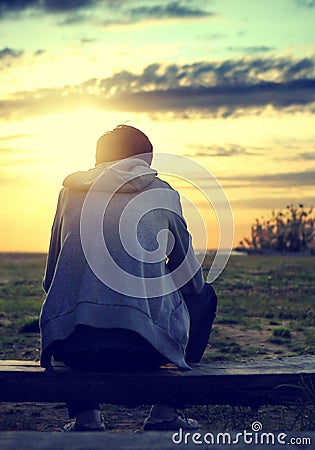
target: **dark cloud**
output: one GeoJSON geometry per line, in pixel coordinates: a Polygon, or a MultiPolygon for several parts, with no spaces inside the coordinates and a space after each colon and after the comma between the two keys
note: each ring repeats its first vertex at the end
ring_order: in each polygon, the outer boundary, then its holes
{"type": "Polygon", "coordinates": [[[79,9],[89,7],[94,7],[97,2],[97,0],[44,0],[43,5],[43,6],[47,11],[58,12],[65,12],[79,9]]]}
{"type": "MultiPolygon", "coordinates": [[[[155,20],[171,18],[201,18],[216,15],[198,6],[194,6],[191,1],[184,0],[180,1],[160,2],[156,0],[149,2],[145,0],[140,0],[136,2],[132,2],[125,0],[23,0],[0,0],[0,16],[4,16],[7,13],[18,13],[30,9],[48,13],[65,13],[65,18],[59,23],[62,25],[76,24],[96,20],[106,26],[116,24],[125,24],[134,23],[145,20],[155,20]],[[100,9],[96,11],[96,6],[100,6],[100,9]],[[90,14],[85,14],[87,10],[90,14]]],[[[195,1],[197,5],[201,2],[195,1]]]]}
{"type": "Polygon", "coordinates": [[[283,77],[284,80],[287,81],[301,77],[306,77],[310,74],[314,73],[314,60],[309,58],[305,58],[298,61],[297,61],[291,65],[288,65],[284,72],[283,77]]]}
{"type": "Polygon", "coordinates": [[[228,117],[235,114],[243,114],[251,109],[259,113],[268,105],[278,109],[302,109],[309,105],[313,105],[315,101],[315,80],[301,80],[284,83],[261,83],[251,86],[247,85],[204,87],[184,87],[136,92],[118,92],[111,100],[115,100],[119,110],[155,113],[168,112],[180,113],[185,117],[189,117],[195,113],[208,114],[213,116],[228,117]]]}
{"type": "Polygon", "coordinates": [[[13,66],[17,61],[24,53],[23,51],[14,49],[7,47],[6,47],[1,50],[0,51],[0,70],[7,69],[13,66]]]}
{"type": "Polygon", "coordinates": [[[13,59],[18,57],[22,55],[23,52],[20,50],[13,49],[8,47],[6,47],[1,50],[0,51],[0,60],[7,59],[13,59]]]}
{"type": "Polygon", "coordinates": [[[0,0],[0,14],[23,11],[31,8],[42,9],[47,11],[56,12],[65,12],[87,7],[94,6],[97,0],[0,0]]]}
{"type": "Polygon", "coordinates": [[[314,63],[313,59],[293,60],[288,58],[260,59],[247,60],[243,59],[220,62],[202,62],[180,66],[174,64],[164,67],[158,64],[153,64],[145,68],[142,74],[136,74],[126,71],[119,72],[108,78],[100,80],[99,85],[100,92],[106,96],[110,91],[119,100],[129,107],[133,104],[136,109],[142,108],[159,111],[208,110],[211,114],[225,108],[225,114],[231,114],[241,108],[260,108],[270,104],[277,108],[284,108],[296,105],[305,105],[313,103],[315,99],[314,84],[315,76],[314,63]]]}
{"type": "Polygon", "coordinates": [[[130,8],[129,13],[133,21],[137,21],[150,18],[150,19],[173,18],[183,18],[200,17],[204,17],[214,15],[214,13],[210,13],[203,9],[197,8],[191,6],[191,2],[185,5],[184,2],[177,1],[173,1],[165,4],[164,5],[160,3],[156,5],[146,6],[141,6],[133,8],[130,8]]]}
{"type": "Polygon", "coordinates": [[[47,51],[43,49],[39,49],[34,52],[34,56],[40,56],[46,52],[47,51]]]}
{"type": "Polygon", "coordinates": [[[102,79],[90,79],[80,85],[18,93],[9,100],[0,102],[0,116],[4,117],[24,115],[35,115],[77,108],[81,106],[90,106],[107,110],[145,112],[151,115],[168,112],[185,117],[196,115],[228,117],[234,115],[253,113],[260,114],[268,105],[278,110],[295,111],[315,108],[315,77],[314,62],[312,58],[298,60],[279,58],[280,59],[249,59],[229,60],[222,62],[202,62],[179,66],[175,64],[164,66],[157,63],[149,65],[139,74],[126,71],[122,71],[102,79]]]}
{"type": "Polygon", "coordinates": [[[227,50],[234,52],[240,52],[248,54],[263,53],[270,52],[275,50],[275,47],[265,46],[246,46],[236,47],[232,46],[234,47],[228,47],[227,50]]]}
{"type": "MultiPolygon", "coordinates": [[[[103,15],[104,19],[101,22],[103,26],[120,25],[125,25],[132,24],[148,20],[153,20],[155,21],[169,19],[198,19],[212,16],[216,16],[216,14],[205,9],[192,5],[193,2],[185,0],[185,1],[162,2],[153,1],[148,6],[148,2],[139,1],[139,6],[133,6],[131,2],[122,1],[119,10],[114,3],[109,3],[107,12],[105,11],[103,15]]],[[[83,15],[72,18],[76,21],[91,20],[89,17],[83,17],[83,15]]],[[[67,23],[73,19],[71,18],[66,18],[67,23]]],[[[198,4],[199,2],[194,2],[198,4]]]]}
{"type": "MultiPolygon", "coordinates": [[[[7,69],[13,67],[14,67],[18,64],[24,63],[23,62],[23,58],[25,54],[25,52],[21,50],[15,49],[8,47],[6,47],[0,50],[0,70],[3,69],[7,69]]],[[[40,49],[32,53],[30,53],[31,56],[38,57],[45,53],[45,50],[40,49]]]]}
{"type": "Polygon", "coordinates": [[[26,9],[29,7],[35,6],[39,4],[39,0],[0,0],[0,13],[3,13],[9,11],[17,11],[26,9]]]}

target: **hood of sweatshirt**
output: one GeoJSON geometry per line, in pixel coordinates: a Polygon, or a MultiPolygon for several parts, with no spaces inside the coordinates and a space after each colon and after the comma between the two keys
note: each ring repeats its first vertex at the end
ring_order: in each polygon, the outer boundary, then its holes
{"type": "Polygon", "coordinates": [[[87,191],[93,186],[93,190],[108,192],[134,192],[141,191],[147,187],[154,180],[157,175],[156,170],[152,169],[147,162],[140,158],[134,157],[121,160],[108,163],[108,162],[100,164],[93,168],[87,171],[81,171],[73,173],[66,177],[63,182],[63,186],[74,190],[87,191]]]}

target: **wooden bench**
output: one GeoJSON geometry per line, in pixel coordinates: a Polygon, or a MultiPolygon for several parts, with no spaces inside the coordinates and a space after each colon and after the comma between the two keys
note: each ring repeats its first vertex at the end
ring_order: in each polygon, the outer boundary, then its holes
{"type": "Polygon", "coordinates": [[[279,359],[269,359],[244,362],[214,362],[207,364],[194,364],[192,371],[181,371],[172,366],[166,366],[158,370],[145,372],[79,372],[58,364],[53,370],[45,370],[39,367],[38,363],[30,361],[0,361],[0,402],[65,402],[77,399],[132,406],[159,403],[186,405],[219,404],[260,406],[268,404],[291,405],[315,402],[315,356],[302,356],[279,359]]]}

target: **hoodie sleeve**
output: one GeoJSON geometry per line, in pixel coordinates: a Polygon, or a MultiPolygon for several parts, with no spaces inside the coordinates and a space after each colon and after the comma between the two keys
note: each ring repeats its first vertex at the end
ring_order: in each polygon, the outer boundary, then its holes
{"type": "Polygon", "coordinates": [[[56,264],[58,259],[61,247],[61,236],[62,220],[63,222],[61,211],[62,198],[63,190],[60,190],[59,196],[55,215],[51,230],[51,235],[49,249],[47,257],[44,277],[42,285],[45,292],[47,293],[51,285],[54,276],[56,264]]]}
{"type": "Polygon", "coordinates": [[[170,231],[172,232],[174,239],[174,245],[168,257],[168,266],[171,273],[181,265],[180,274],[178,278],[181,286],[180,291],[184,294],[197,294],[201,292],[204,284],[201,266],[196,257],[192,244],[192,239],[187,227],[186,222],[183,216],[179,195],[178,196],[176,208],[177,213],[174,212],[170,213],[170,231]],[[182,280],[187,280],[182,286],[182,280]]]}

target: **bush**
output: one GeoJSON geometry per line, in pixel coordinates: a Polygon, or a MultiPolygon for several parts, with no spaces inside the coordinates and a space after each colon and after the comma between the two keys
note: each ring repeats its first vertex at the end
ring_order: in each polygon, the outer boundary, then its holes
{"type": "Polygon", "coordinates": [[[270,250],[284,252],[302,252],[308,250],[315,250],[315,216],[312,208],[305,209],[303,205],[296,207],[292,206],[287,206],[286,210],[277,212],[273,211],[269,220],[259,220],[258,218],[251,228],[251,239],[246,238],[240,242],[240,249],[270,250]]]}

